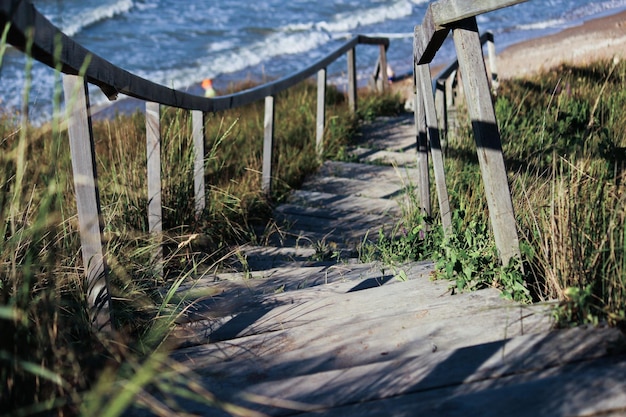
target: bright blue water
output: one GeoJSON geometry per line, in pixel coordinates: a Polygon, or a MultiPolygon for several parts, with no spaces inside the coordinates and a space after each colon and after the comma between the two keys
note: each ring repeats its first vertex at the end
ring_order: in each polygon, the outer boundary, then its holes
{"type": "MultiPolygon", "coordinates": [[[[202,94],[197,83],[207,77],[213,78],[218,91],[237,79],[248,78],[258,81],[266,77],[281,77],[302,68],[333,50],[355,34],[387,36],[391,38],[389,60],[396,73],[408,72],[411,68],[413,26],[422,22],[428,0],[196,0],[192,1],[170,0],[33,0],[36,7],[67,34],[96,54],[129,71],[160,84],[202,94]]],[[[495,33],[497,47],[501,49],[513,43],[576,25],[589,18],[626,9],[626,0],[531,0],[525,3],[480,16],[478,20],[480,31],[491,30],[495,33]]],[[[24,87],[25,61],[21,53],[10,48],[6,52],[0,74],[0,108],[7,110],[20,108],[24,87]]],[[[40,120],[49,117],[54,89],[54,72],[42,65],[35,65],[32,72],[33,86],[29,94],[31,119],[40,120]]],[[[377,48],[362,46],[357,49],[357,64],[361,78],[369,74],[378,54],[377,48]]],[[[331,82],[343,83],[344,60],[329,69],[331,82]]],[[[437,56],[440,63],[452,58],[453,48],[449,45],[437,56]]],[[[97,103],[107,100],[95,90],[91,100],[97,103]]]]}

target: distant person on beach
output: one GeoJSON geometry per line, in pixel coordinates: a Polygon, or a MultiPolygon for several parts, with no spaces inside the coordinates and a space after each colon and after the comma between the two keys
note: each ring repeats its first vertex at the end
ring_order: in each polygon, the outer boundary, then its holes
{"type": "Polygon", "coordinates": [[[202,81],[201,85],[205,92],[204,96],[208,98],[212,98],[216,96],[216,92],[214,88],[213,87],[212,80],[208,78],[207,78],[202,81]]]}

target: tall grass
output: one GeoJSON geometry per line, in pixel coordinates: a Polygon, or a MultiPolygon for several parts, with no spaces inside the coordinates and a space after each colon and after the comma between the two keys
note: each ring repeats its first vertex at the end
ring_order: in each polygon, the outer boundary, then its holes
{"type": "MultiPolygon", "coordinates": [[[[624,173],[626,138],[626,115],[623,110],[626,106],[626,63],[615,61],[597,63],[582,67],[564,66],[529,78],[502,82],[495,104],[518,224],[520,229],[526,267],[525,285],[536,299],[557,299],[561,301],[558,317],[562,325],[607,322],[614,325],[623,325],[626,320],[626,285],[624,173]]],[[[468,120],[450,141],[446,153],[446,168],[452,193],[452,205],[463,218],[458,234],[475,236],[483,232],[469,231],[471,225],[487,224],[488,216],[478,166],[470,125],[468,120]]],[[[499,285],[496,277],[486,285],[499,285]]]]}
{"type": "MultiPolygon", "coordinates": [[[[174,109],[162,109],[163,205],[167,274],[162,278],[150,264],[155,244],[149,235],[147,222],[146,149],[145,119],[142,113],[120,114],[109,120],[95,121],[96,158],[104,224],[105,252],[111,271],[113,307],[117,333],[105,336],[93,332],[86,309],[85,284],[80,259],[80,247],[67,135],[58,119],[41,128],[30,126],[22,115],[2,114],[0,121],[0,232],[3,238],[0,244],[0,415],[29,415],[43,412],[53,415],[118,415],[136,401],[160,414],[173,410],[173,404],[163,405],[151,395],[160,391],[227,409],[236,416],[244,412],[220,402],[193,380],[193,372],[185,370],[167,360],[167,335],[181,308],[170,292],[195,273],[199,266],[216,268],[235,242],[263,240],[254,233],[270,219],[272,205],[320,164],[314,148],[316,91],[314,84],[306,82],[276,97],[274,190],[269,199],[261,190],[263,106],[259,104],[210,116],[206,120],[206,159],[207,209],[198,217],[194,211],[191,123],[188,113],[174,109]]],[[[350,114],[343,93],[329,87],[324,157],[341,154],[358,126],[358,117],[350,114]]],[[[384,107],[398,99],[386,96],[361,99],[364,114],[373,114],[371,109],[384,107]]]]}

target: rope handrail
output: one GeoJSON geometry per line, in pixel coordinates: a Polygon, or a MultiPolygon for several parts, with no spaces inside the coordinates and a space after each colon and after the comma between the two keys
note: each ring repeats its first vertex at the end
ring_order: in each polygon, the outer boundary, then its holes
{"type": "Polygon", "coordinates": [[[160,85],[133,74],[113,64],[82,46],[66,35],[35,9],[31,3],[25,0],[0,1],[0,25],[10,25],[7,42],[20,50],[25,51],[32,35],[32,57],[53,68],[61,63],[61,73],[77,75],[85,62],[89,60],[84,76],[88,82],[99,87],[110,100],[114,100],[119,93],[143,100],[188,110],[196,110],[206,112],[215,112],[240,107],[276,94],[293,86],[326,67],[358,44],[383,45],[388,48],[389,42],[388,38],[369,37],[362,35],[357,35],[325,57],[299,72],[245,91],[213,98],[207,98],[160,85]],[[55,50],[59,42],[62,47],[59,56],[55,57],[55,50]]]}

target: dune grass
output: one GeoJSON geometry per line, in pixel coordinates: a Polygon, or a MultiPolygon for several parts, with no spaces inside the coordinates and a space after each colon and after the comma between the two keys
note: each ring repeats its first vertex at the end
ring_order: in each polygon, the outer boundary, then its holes
{"type": "MultiPolygon", "coordinates": [[[[155,245],[148,233],[147,216],[145,121],[143,113],[121,114],[110,120],[95,121],[96,159],[104,224],[105,250],[111,276],[115,334],[94,333],[88,319],[67,135],[56,120],[44,127],[32,127],[19,115],[4,114],[0,122],[0,210],[2,214],[0,256],[0,378],[3,382],[0,398],[0,415],[30,415],[42,412],[57,415],[118,415],[137,401],[157,412],[162,405],[152,396],[164,391],[227,409],[196,383],[188,369],[186,378],[180,378],[180,365],[167,361],[167,335],[183,307],[170,290],[193,275],[201,264],[204,270],[223,267],[222,261],[235,243],[262,241],[258,233],[270,219],[271,207],[320,163],[315,150],[315,84],[306,82],[276,97],[274,188],[269,199],[261,190],[263,103],[209,116],[206,121],[206,161],[207,207],[200,217],[194,214],[191,120],[187,112],[167,108],[162,110],[163,205],[166,257],[166,276],[159,276],[150,263],[155,245]],[[150,394],[143,388],[150,384],[150,394]]],[[[390,96],[362,95],[360,115],[350,115],[344,93],[329,87],[324,158],[341,154],[356,130],[360,116],[388,109],[397,110],[398,99],[390,96]]],[[[230,408],[235,416],[243,411],[230,408]]]]}
{"type": "MultiPolygon", "coordinates": [[[[117,333],[111,337],[93,332],[87,315],[66,133],[56,124],[49,129],[31,127],[18,115],[2,115],[0,122],[0,204],[2,241],[0,251],[0,378],[4,382],[0,399],[0,415],[31,415],[40,412],[57,415],[119,415],[135,401],[157,413],[177,407],[155,399],[163,392],[227,409],[236,416],[245,412],[218,401],[196,383],[191,372],[167,360],[167,332],[180,311],[179,302],[163,289],[175,288],[204,264],[218,268],[234,243],[264,240],[258,233],[270,221],[271,207],[320,163],[314,149],[315,86],[307,82],[277,97],[274,193],[268,198],[261,191],[262,103],[208,117],[206,124],[206,158],[207,210],[198,218],[194,212],[190,119],[185,111],[162,109],[164,220],[167,274],[161,278],[150,266],[154,243],[148,234],[146,217],[145,120],[140,112],[94,123],[107,255],[111,271],[117,333]]],[[[387,256],[395,262],[408,258],[435,257],[442,276],[453,279],[460,290],[496,286],[511,298],[523,301],[558,299],[557,319],[564,326],[582,323],[623,325],[626,320],[626,236],[624,184],[626,137],[626,64],[618,62],[602,62],[584,67],[567,67],[526,79],[503,82],[495,103],[523,249],[524,274],[518,266],[501,267],[488,227],[488,216],[469,122],[463,123],[447,143],[445,162],[455,219],[455,234],[447,241],[436,230],[423,240],[423,217],[408,209],[393,241],[383,237],[373,256],[387,256]]],[[[349,114],[343,93],[330,88],[324,158],[342,158],[360,119],[400,111],[396,96],[360,95],[359,116],[349,114]]]]}
{"type": "Polygon", "coordinates": [[[435,255],[440,260],[440,275],[456,281],[458,286],[476,288],[495,286],[503,289],[506,295],[521,301],[559,299],[560,305],[556,313],[557,322],[563,326],[605,323],[623,326],[626,320],[626,240],[624,170],[626,162],[626,116],[623,110],[626,106],[626,62],[613,61],[596,63],[579,67],[564,65],[552,71],[524,79],[503,81],[494,102],[502,136],[504,154],[519,228],[525,268],[522,275],[520,265],[508,268],[497,265],[497,254],[488,227],[488,213],[481,181],[471,127],[463,108],[459,109],[460,127],[448,140],[445,161],[452,206],[455,213],[455,232],[450,241],[442,243],[435,255]]]}

